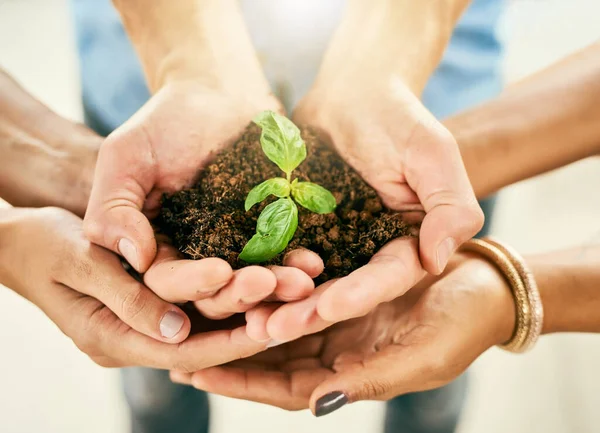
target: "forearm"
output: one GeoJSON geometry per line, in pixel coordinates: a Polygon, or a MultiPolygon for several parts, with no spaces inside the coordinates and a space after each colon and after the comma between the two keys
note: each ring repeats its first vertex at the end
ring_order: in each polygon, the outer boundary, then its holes
{"type": "Polygon", "coordinates": [[[483,197],[513,183],[562,166],[600,152],[600,44],[596,44],[513,86],[497,99],[447,120],[445,124],[457,139],[470,177],[477,196],[483,197]]]}
{"type": "Polygon", "coordinates": [[[398,77],[416,94],[420,94],[425,86],[428,79],[437,66],[449,41],[457,21],[463,11],[470,2],[469,0],[378,0],[371,2],[360,0],[351,0],[327,52],[322,69],[343,74],[335,65],[349,64],[356,65],[367,70],[365,74],[371,80],[381,79],[386,80],[398,77]]]}
{"type": "Polygon", "coordinates": [[[57,115],[30,95],[10,77],[0,69],[0,159],[2,166],[0,173],[0,196],[16,206],[60,206],[81,214],[85,209],[85,201],[91,185],[95,153],[101,139],[82,126],[69,121],[57,115]],[[69,186],[68,190],[55,188],[58,184],[69,186]],[[80,153],[88,158],[78,157],[80,153]]]}
{"type": "Polygon", "coordinates": [[[535,277],[540,290],[545,315],[543,333],[562,332],[600,332],[600,246],[589,245],[563,251],[528,257],[526,259],[535,277]]]}
{"type": "Polygon", "coordinates": [[[153,0],[150,7],[146,0],[113,0],[114,5],[120,13],[125,27],[141,60],[150,89],[155,92],[170,81],[195,80],[210,87],[238,93],[253,92],[268,93],[269,89],[256,56],[236,1],[232,0],[153,0]]]}

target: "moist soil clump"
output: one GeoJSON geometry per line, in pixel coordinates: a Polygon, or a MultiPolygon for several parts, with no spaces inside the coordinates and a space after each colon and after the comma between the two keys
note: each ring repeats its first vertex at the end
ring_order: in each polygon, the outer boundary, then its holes
{"type": "MultiPolygon", "coordinates": [[[[235,270],[247,265],[237,257],[249,239],[255,234],[257,218],[266,205],[274,201],[273,196],[245,213],[244,202],[249,191],[264,180],[284,174],[264,154],[260,145],[260,128],[251,124],[239,140],[216,155],[211,164],[201,171],[193,187],[163,197],[161,211],[155,223],[159,231],[170,237],[174,245],[188,258],[219,257],[229,262],[235,270]]],[[[280,264],[285,252],[301,247],[309,249],[319,254],[325,262],[325,271],[317,280],[321,282],[346,275],[365,264],[381,247],[392,239],[409,235],[410,227],[402,221],[401,215],[385,209],[375,191],[327,144],[319,140],[318,136],[308,129],[302,129],[302,135],[307,145],[307,159],[292,173],[302,181],[309,181],[319,184],[333,193],[337,202],[335,213],[321,215],[313,213],[299,206],[299,222],[297,231],[285,251],[267,264],[280,264]]]]}

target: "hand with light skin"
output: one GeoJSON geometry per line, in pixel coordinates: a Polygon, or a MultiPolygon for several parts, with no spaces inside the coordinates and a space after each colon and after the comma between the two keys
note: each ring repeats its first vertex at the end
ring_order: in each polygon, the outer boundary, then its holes
{"type": "Polygon", "coordinates": [[[115,5],[121,14],[126,29],[140,56],[150,89],[154,95],[132,118],[110,135],[101,147],[91,196],[84,224],[85,233],[91,241],[122,255],[138,272],[145,272],[156,256],[157,245],[149,219],[157,214],[162,193],[178,191],[191,184],[199,170],[208,163],[215,153],[236,139],[257,113],[268,109],[281,111],[280,103],[272,95],[254,52],[235,1],[189,0],[178,2],[159,0],[150,8],[141,0],[126,1],[114,0],[115,5]]]}
{"type": "Polygon", "coordinates": [[[345,15],[330,44],[313,87],[301,101],[294,114],[294,122],[316,127],[339,153],[378,193],[388,208],[399,211],[424,211],[418,250],[402,250],[404,244],[391,242],[385,254],[381,253],[361,269],[331,285],[318,301],[317,312],[325,321],[336,322],[365,314],[381,302],[388,301],[410,289],[426,273],[439,274],[457,247],[477,233],[482,227],[483,217],[468,179],[457,144],[452,135],[420,102],[419,96],[439,61],[457,20],[468,1],[449,0],[417,2],[411,0],[366,2],[350,1],[345,15]],[[417,253],[414,260],[407,255],[417,253]]]}
{"type": "MultiPolygon", "coordinates": [[[[596,43],[512,86],[498,98],[445,120],[444,124],[457,139],[469,178],[478,198],[483,198],[505,186],[584,158],[600,154],[600,127],[596,120],[600,112],[600,106],[597,102],[600,94],[600,44],[596,43]],[[563,98],[560,106],[550,103],[558,98],[563,98]]],[[[314,329],[320,329],[335,322],[349,310],[364,314],[382,299],[391,299],[418,281],[424,274],[417,259],[418,248],[414,243],[398,240],[389,244],[373,257],[368,265],[346,278],[327,290],[318,290],[306,300],[281,306],[267,322],[249,322],[250,336],[263,339],[267,335],[279,341],[291,341],[312,331],[303,324],[292,328],[286,318],[293,314],[313,318],[313,323],[319,323],[314,329]],[[344,293],[330,294],[332,288],[338,289],[342,281],[344,293]]]]}

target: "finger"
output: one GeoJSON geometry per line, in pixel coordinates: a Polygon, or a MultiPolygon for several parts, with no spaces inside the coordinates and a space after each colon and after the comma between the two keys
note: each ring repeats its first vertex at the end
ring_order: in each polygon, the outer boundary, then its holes
{"type": "Polygon", "coordinates": [[[180,259],[176,249],[170,245],[159,243],[156,258],[144,276],[144,281],[149,288],[162,298],[170,302],[183,302],[200,300],[212,296],[233,278],[233,270],[227,262],[218,258],[209,258],[198,260],[184,260],[180,259]]]}
{"type": "Polygon", "coordinates": [[[80,349],[89,355],[109,359],[117,366],[141,366],[186,372],[192,372],[252,356],[264,350],[267,343],[258,343],[248,338],[244,326],[231,330],[222,330],[200,333],[187,338],[184,342],[176,345],[158,341],[140,333],[127,326],[108,308],[95,299],[75,292],[59,284],[54,284],[49,296],[39,303],[40,308],[55,322],[64,333],[73,339],[80,349]]]}
{"type": "Polygon", "coordinates": [[[310,398],[310,406],[314,414],[318,417],[326,415],[349,403],[364,400],[386,400],[410,392],[422,391],[439,387],[450,381],[444,373],[445,367],[439,361],[441,351],[436,348],[432,341],[425,345],[391,345],[379,352],[351,364],[346,364],[343,369],[328,377],[316,387],[310,398]]]}
{"type": "Polygon", "coordinates": [[[181,384],[184,385],[192,385],[192,377],[193,373],[189,373],[177,371],[172,369],[169,373],[170,380],[175,383],[181,384]]]}
{"type": "Polygon", "coordinates": [[[259,342],[270,340],[271,338],[267,331],[267,324],[268,320],[274,311],[275,311],[279,308],[281,304],[270,303],[272,304],[261,304],[247,311],[245,315],[246,321],[246,330],[249,337],[253,340],[259,342]]]}
{"type": "Polygon", "coordinates": [[[475,235],[483,226],[484,218],[467,175],[456,141],[438,122],[434,121],[429,127],[420,129],[412,136],[415,143],[407,150],[406,167],[406,178],[408,183],[416,193],[426,213],[420,232],[420,253],[423,266],[428,272],[438,275],[443,271],[452,255],[460,245],[475,235]]]}
{"type": "Polygon", "coordinates": [[[401,238],[393,241],[384,246],[371,260],[368,264],[346,276],[340,279],[321,295],[317,307],[318,315],[325,320],[331,322],[337,322],[363,316],[371,311],[380,303],[390,301],[402,295],[422,279],[425,273],[419,260],[416,238],[401,238]]]}
{"type": "Polygon", "coordinates": [[[305,335],[318,332],[330,326],[333,323],[324,319],[317,313],[317,307],[320,297],[336,282],[332,280],[325,283],[317,288],[313,294],[308,298],[304,300],[288,303],[281,306],[271,314],[268,319],[266,327],[268,335],[273,339],[272,345],[295,340],[305,335]]]}
{"type": "Polygon", "coordinates": [[[162,369],[175,370],[183,372],[192,372],[251,356],[266,349],[267,342],[259,343],[248,338],[245,327],[239,327],[232,330],[222,330],[199,333],[190,337],[178,345],[170,345],[152,340],[147,337],[133,331],[124,334],[118,340],[110,342],[106,341],[104,345],[106,351],[111,353],[112,357],[119,359],[126,365],[138,365],[162,369]]]}
{"type": "Polygon", "coordinates": [[[294,267],[303,271],[312,278],[318,277],[324,271],[324,263],[320,256],[314,252],[300,248],[292,251],[286,254],[283,260],[284,266],[294,267]]]}
{"type": "Polygon", "coordinates": [[[118,257],[111,253],[94,245],[89,244],[77,254],[78,259],[66,270],[56,275],[57,281],[81,293],[86,294],[102,302],[124,322],[136,331],[160,341],[171,343],[178,343],[184,340],[189,334],[191,327],[190,321],[186,314],[179,308],[163,300],[142,284],[129,275],[123,268],[118,257]]]}
{"type": "Polygon", "coordinates": [[[258,266],[251,266],[235,271],[232,280],[215,295],[209,298],[194,302],[195,306],[205,317],[213,319],[224,319],[236,313],[245,312],[272,294],[276,288],[277,282],[274,273],[265,268],[258,266]]]}
{"type": "Polygon", "coordinates": [[[267,404],[289,410],[298,410],[307,408],[310,394],[320,382],[332,374],[330,370],[323,368],[319,368],[304,370],[299,370],[292,373],[252,369],[243,369],[231,367],[214,367],[193,373],[191,381],[193,386],[198,389],[228,397],[253,401],[267,404]]]}
{"type": "Polygon", "coordinates": [[[315,287],[314,283],[310,276],[302,270],[294,267],[280,266],[270,266],[269,268],[273,273],[277,280],[277,284],[271,299],[279,301],[288,302],[294,301],[306,298],[312,293],[315,287]]]}
{"type": "Polygon", "coordinates": [[[147,148],[148,144],[146,138],[117,132],[108,137],[101,147],[98,157],[92,190],[84,221],[84,231],[89,240],[121,255],[139,272],[146,272],[156,254],[156,243],[151,224],[141,211],[146,197],[153,187],[155,182],[153,166],[154,163],[147,148]]]}

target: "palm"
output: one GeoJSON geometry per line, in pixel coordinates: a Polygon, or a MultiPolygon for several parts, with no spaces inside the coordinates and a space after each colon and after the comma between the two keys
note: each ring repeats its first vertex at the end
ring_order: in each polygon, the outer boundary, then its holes
{"type": "Polygon", "coordinates": [[[509,292],[494,270],[480,261],[460,256],[452,263],[446,273],[440,277],[429,276],[407,294],[391,302],[381,305],[364,317],[336,324],[321,332],[269,350],[247,359],[195,373],[193,377],[193,385],[211,392],[257,401],[289,409],[302,409],[308,407],[310,400],[336,390],[354,389],[351,399],[388,399],[400,394],[430,389],[441,386],[458,376],[478,356],[488,348],[507,339],[512,328],[505,327],[507,307],[512,309],[512,300],[509,292]]]}
{"type": "Polygon", "coordinates": [[[189,184],[215,153],[237,138],[255,114],[265,109],[281,110],[280,102],[268,95],[262,100],[250,103],[221,92],[213,90],[197,85],[186,84],[167,86],[158,92],[136,116],[109,140],[123,142],[136,148],[140,170],[140,181],[145,182],[151,190],[144,207],[147,212],[153,213],[158,209],[159,199],[163,193],[180,190],[189,184]]]}

